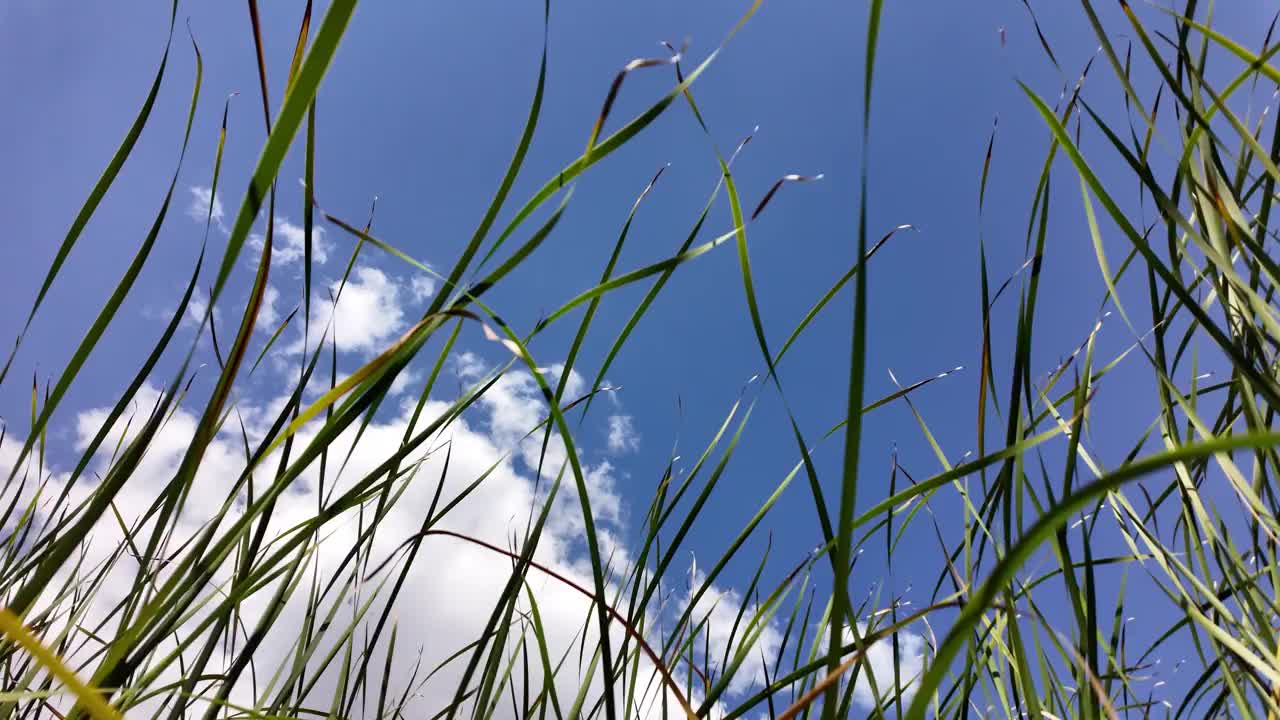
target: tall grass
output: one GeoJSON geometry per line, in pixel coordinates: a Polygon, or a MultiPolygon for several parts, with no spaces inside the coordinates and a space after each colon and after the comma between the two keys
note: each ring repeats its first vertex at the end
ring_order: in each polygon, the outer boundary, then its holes
{"type": "MultiPolygon", "coordinates": [[[[181,154],[149,233],[64,369],[43,388],[33,382],[26,438],[8,437],[2,500],[0,715],[7,717],[605,717],[977,717],[1280,717],[1278,502],[1273,473],[1280,473],[1277,277],[1271,215],[1280,168],[1280,123],[1237,114],[1238,97],[1267,98],[1280,82],[1270,35],[1258,51],[1216,32],[1200,2],[1172,11],[1120,5],[1125,24],[1107,28],[1088,0],[1079,3],[1096,34],[1101,53],[1055,101],[1024,84],[1049,138],[1027,220],[1026,265],[1009,280],[991,276],[984,245],[977,252],[983,333],[972,420],[978,453],[956,465],[942,452],[911,397],[946,373],[876,399],[864,392],[873,258],[897,231],[868,227],[869,166],[862,164],[849,267],[779,344],[765,327],[754,287],[747,234],[786,183],[813,179],[789,174],[753,203],[738,194],[731,153],[716,152],[721,176],[676,254],[646,267],[620,267],[620,252],[651,182],[633,204],[602,274],[530,328],[511,327],[486,300],[554,234],[576,183],[665,114],[683,107],[711,135],[694,98],[719,49],[695,61],[681,53],[627,63],[609,88],[584,146],[526,200],[510,197],[540,123],[547,67],[545,42],[530,110],[506,171],[465,249],[445,273],[417,260],[365,223],[327,213],[315,198],[316,95],[358,3],[333,0],[315,24],[307,0],[289,68],[266,68],[256,2],[248,2],[267,136],[247,188],[230,188],[239,199],[221,259],[205,257],[213,216],[175,313],[68,470],[46,463],[46,434],[83,367],[134,286],[168,215],[202,94],[199,51],[181,154]],[[599,498],[574,436],[605,385],[604,376],[673,274],[724,245],[734,247],[764,375],[757,392],[741,397],[687,470],[671,458],[641,519],[639,542],[620,550],[598,526],[599,498]],[[440,284],[434,299],[403,335],[339,380],[332,324],[313,322],[312,257],[322,223],[351,242],[337,303],[361,253],[382,253],[440,284]],[[517,376],[529,383],[543,415],[519,441],[537,447],[534,502],[505,545],[449,526],[506,463],[460,478],[452,439],[464,415],[517,376]],[[779,395],[794,440],[795,466],[693,583],[684,602],[669,602],[690,533],[720,485],[760,393],[779,395]],[[507,563],[473,641],[435,651],[436,667],[396,639],[416,600],[404,590],[421,552],[436,558],[465,548],[507,563]],[[852,303],[847,416],[820,439],[794,414],[778,364],[820,313],[852,303]],[[304,308],[257,337],[276,242],[270,221],[256,260],[245,255],[256,219],[275,216],[277,175],[289,150],[304,152],[304,308]],[[823,542],[799,563],[758,560],[724,641],[712,648],[712,613],[724,575],[785,492],[810,497],[823,542]],[[1040,296],[1052,182],[1079,188],[1081,211],[1107,292],[1104,298],[1040,296]],[[891,402],[908,404],[943,470],[917,479],[895,461],[888,495],[860,483],[862,418],[891,402]],[[1122,366],[1150,380],[1157,412],[1121,463],[1108,468],[1090,448],[1091,404],[1104,377],[1122,366]],[[1119,357],[1099,357],[1096,330],[1046,376],[1032,354],[1040,303],[1100,301],[1135,339],[1119,357]],[[849,580],[864,549],[895,555],[909,526],[936,536],[936,553],[911,560],[937,577],[926,602],[852,595],[849,580]],[[302,325],[304,354],[285,399],[247,431],[244,385],[290,325],[302,325]],[[347,464],[375,433],[393,384],[415,360],[431,367],[395,448],[365,466],[347,464]],[[447,400],[439,379],[463,332],[497,344],[508,360],[447,400]],[[602,359],[579,357],[602,298],[636,284],[648,289],[602,359]],[[583,564],[575,570],[546,563],[539,544],[569,502],[583,541],[583,564]],[[612,112],[631,72],[672,72],[671,89],[633,118],[612,112]],[[230,334],[213,310],[247,258],[255,269],[249,299],[230,334]],[[139,505],[137,488],[160,441],[185,422],[177,460],[139,505]],[[1171,646],[1186,654],[1185,681],[1159,695],[1151,688],[1156,656],[1171,646]],[[201,339],[212,334],[217,378],[207,397],[189,394],[201,339]],[[1124,618],[1159,604],[1173,620],[1145,644],[1132,638],[1124,618]],[[577,321],[551,372],[529,351],[533,338],[577,321]],[[1090,102],[1088,74],[1110,73],[1123,90],[1123,113],[1090,102]],[[195,341],[184,347],[176,338],[206,272],[213,278],[195,341]],[[546,587],[583,601],[574,627],[551,627],[546,587]],[[810,452],[829,436],[844,437],[839,475],[822,474],[810,452]],[[1124,180],[1139,187],[1140,209],[1094,171],[1100,162],[1125,168],[1124,180]],[[282,502],[306,483],[319,483],[314,507],[282,502]],[[268,73],[287,72],[287,92],[277,104],[268,96],[268,73]],[[1209,356],[1231,369],[1207,383],[1196,365],[1209,356]],[[574,367],[598,367],[581,393],[571,392],[574,367]],[[1206,76],[1209,59],[1233,68],[1223,84],[1206,76]],[[716,229],[711,210],[724,197],[732,222],[716,229]],[[219,436],[241,447],[237,459],[210,450],[219,436]],[[1016,305],[1012,326],[1002,329],[997,304],[1016,305]],[[1136,88],[1136,77],[1157,77],[1156,88],[1136,88]]],[[[16,384],[24,335],[43,318],[46,297],[147,125],[172,52],[183,51],[174,0],[165,54],[140,112],[60,244],[0,377],[16,384]]],[[[868,10],[861,141],[865,148],[893,111],[874,106],[881,0],[870,0],[868,10]]],[[[976,190],[982,215],[998,135],[992,133],[976,190]]],[[[225,107],[210,187],[217,193],[228,126],[225,107]]],[[[757,10],[758,0],[726,32],[726,45],[757,10]]]]}

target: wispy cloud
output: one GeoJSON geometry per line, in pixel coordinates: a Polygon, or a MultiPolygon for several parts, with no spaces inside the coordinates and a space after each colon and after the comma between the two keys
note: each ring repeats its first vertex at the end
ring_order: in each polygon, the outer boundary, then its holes
{"type": "Polygon", "coordinates": [[[205,223],[207,219],[211,219],[215,226],[223,230],[224,210],[220,196],[215,196],[211,188],[200,186],[191,186],[189,190],[191,194],[191,200],[185,213],[194,221],[201,224],[205,223]],[[211,202],[212,204],[212,215],[210,216],[211,202]]]}
{"type": "Polygon", "coordinates": [[[272,285],[267,285],[264,291],[263,299],[256,322],[256,329],[266,332],[274,331],[282,318],[277,305],[280,295],[279,289],[272,285]]]}
{"type": "MultiPolygon", "coordinates": [[[[191,327],[198,326],[203,320],[205,315],[209,308],[209,296],[198,286],[193,289],[191,297],[188,303],[186,315],[181,321],[182,327],[191,327]]],[[[220,321],[220,314],[215,307],[213,317],[215,322],[220,321]]]]}
{"type": "MultiPolygon", "coordinates": [[[[279,265],[298,264],[305,258],[305,228],[278,214],[275,219],[272,254],[272,262],[279,265]]],[[[215,195],[211,188],[197,185],[189,188],[191,199],[186,211],[187,216],[201,225],[211,218],[214,225],[225,232],[226,228],[224,224],[225,212],[220,195],[215,195]]],[[[332,247],[324,227],[314,226],[312,230],[312,261],[317,264],[327,263],[332,247]]],[[[248,239],[250,245],[260,251],[265,241],[264,232],[252,232],[248,239]]],[[[428,295],[434,288],[434,282],[427,278],[424,288],[428,295]]],[[[413,288],[415,294],[419,292],[419,284],[415,281],[413,288]]]]}
{"type": "Polygon", "coordinates": [[[410,289],[415,300],[419,302],[425,301],[434,295],[436,288],[436,283],[434,279],[430,277],[422,275],[415,275],[410,282],[410,289]]]}
{"type": "MultiPolygon", "coordinates": [[[[272,262],[276,265],[298,264],[305,259],[305,228],[292,222],[283,216],[276,216],[274,230],[272,252],[272,262]]],[[[327,262],[332,247],[323,227],[314,226],[312,232],[312,259],[315,264],[323,264],[327,262]]],[[[260,251],[265,241],[264,234],[260,232],[250,233],[249,244],[260,251]]]]}
{"type": "Polygon", "coordinates": [[[640,436],[635,429],[632,416],[628,415],[615,414],[608,417],[608,426],[607,447],[609,452],[613,454],[620,454],[638,451],[640,443],[640,436]]]}

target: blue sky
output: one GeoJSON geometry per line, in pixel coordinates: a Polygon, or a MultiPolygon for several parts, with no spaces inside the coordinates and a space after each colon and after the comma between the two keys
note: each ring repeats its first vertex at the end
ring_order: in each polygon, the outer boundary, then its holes
{"type": "MultiPolygon", "coordinates": [[[[1052,103],[1098,47],[1084,14],[1072,3],[1032,2],[1067,76],[1047,62],[1022,2],[886,2],[874,93],[868,226],[875,237],[904,222],[918,229],[894,238],[871,263],[867,393],[872,399],[893,391],[889,370],[905,383],[962,365],[967,369],[918,393],[916,403],[952,461],[973,449],[980,320],[977,243],[984,233],[992,277],[997,284],[1023,264],[1027,213],[1049,135],[1015,81],[1022,80],[1052,103]],[[985,221],[977,223],[977,180],[995,117],[999,123],[985,221]]],[[[449,268],[484,210],[515,144],[533,89],[542,34],[540,2],[364,3],[356,15],[318,98],[317,194],[326,211],[361,222],[376,194],[375,234],[436,268],[449,268]]],[[[745,203],[752,206],[780,175],[825,173],[822,182],[786,185],[748,234],[768,338],[779,344],[806,310],[855,259],[865,3],[804,0],[767,3],[693,89],[719,147],[726,152],[759,127],[734,169],[745,203]]],[[[66,227],[138,109],[162,50],[168,13],[156,3],[91,3],[70,14],[21,0],[0,11],[0,83],[8,110],[0,115],[0,216],[6,219],[0,338],[14,338],[66,227]]],[[[608,375],[623,391],[582,432],[585,458],[612,466],[625,537],[648,499],[674,442],[687,459],[701,449],[749,378],[762,371],[732,248],[726,247],[679,270],[608,375]],[[610,452],[608,415],[630,418],[636,446],[610,452]]],[[[51,439],[72,442],[77,412],[109,404],[140,362],[185,284],[203,229],[186,215],[193,188],[208,186],[223,97],[235,90],[220,197],[229,223],[264,136],[248,15],[238,3],[184,2],[179,23],[188,18],[205,58],[204,90],[176,201],[151,262],[54,422],[51,439]]],[[[553,239],[489,301],[518,330],[595,281],[634,198],[660,166],[671,164],[641,208],[619,267],[631,268],[669,256],[681,242],[718,178],[712,146],[684,105],[676,104],[638,140],[584,176],[553,239]]],[[[0,409],[11,431],[23,435],[31,374],[56,374],[141,241],[173,171],[195,64],[180,29],[156,110],[138,146],[59,277],[0,394],[0,409]]],[[[613,74],[630,58],[662,55],[658,42],[688,39],[695,62],[714,49],[745,6],[744,2],[556,3],[552,7],[548,85],[542,121],[509,208],[579,153],[613,74]]],[[[1058,165],[1032,375],[1046,373],[1093,329],[1103,291],[1072,170],[1058,165]]],[[[724,488],[689,542],[713,556],[797,460],[777,392],[764,390],[724,488]]],[[[807,438],[816,438],[844,414],[851,303],[846,292],[782,363],[781,379],[807,438]]],[[[374,250],[363,253],[358,280],[378,325],[362,325],[339,363],[350,372],[422,307],[409,266],[374,250]]],[[[940,470],[906,405],[896,404],[870,415],[863,440],[863,505],[886,495],[891,450],[917,478],[940,470]]],[[[1105,382],[1095,406],[1093,448],[1104,461],[1118,462],[1154,411],[1148,376],[1138,367],[1105,382]]],[[[797,482],[768,521],[779,574],[820,539],[806,489],[797,482]]],[[[278,107],[302,4],[271,2],[262,7],[272,105],[278,107]]],[[[636,286],[606,299],[578,367],[589,378],[644,290],[636,286]]],[[[670,68],[632,73],[623,88],[609,126],[640,111],[673,84],[670,68]]],[[[854,579],[855,592],[882,580],[895,588],[932,586],[938,562],[886,569],[881,558],[867,558],[854,579]]],[[[1267,17],[1249,3],[1222,3],[1216,19],[1220,29],[1252,44],[1260,41],[1267,17]]],[[[282,171],[277,221],[301,224],[301,153],[294,152],[282,171]]],[[[1111,118],[1123,114],[1117,83],[1099,61],[1086,95],[1111,118]]],[[[298,265],[282,262],[274,273],[280,315],[301,302],[298,265]]],[[[290,365],[284,354],[247,384],[251,398],[266,402],[290,365]]],[[[337,228],[326,229],[329,257],[318,276],[336,278],[353,245],[337,228]]],[[[575,325],[567,323],[531,348],[544,363],[559,362],[575,325]]],[[[1008,358],[1015,305],[1011,294],[996,311],[996,357],[1008,358]]],[[[1099,333],[1100,355],[1108,359],[1134,339],[1116,317],[1099,333]]],[[[462,345],[488,367],[505,360],[501,349],[468,330],[462,345]]],[[[834,438],[815,456],[831,493],[836,487],[839,441],[834,438]]],[[[245,261],[220,309],[235,318],[253,268],[245,261]]],[[[937,555],[930,532],[909,535],[907,554],[937,555]]],[[[717,235],[731,226],[722,198],[706,228],[717,235]]],[[[1109,154],[1097,153],[1104,179],[1125,176],[1109,154]]],[[[1125,28],[1110,3],[1099,3],[1106,27],[1125,28]]],[[[756,555],[747,552],[733,578],[747,577],[756,555]]],[[[1084,152],[1104,150],[1097,138],[1085,138],[1084,152]]],[[[207,393],[213,373],[195,385],[207,393]]]]}

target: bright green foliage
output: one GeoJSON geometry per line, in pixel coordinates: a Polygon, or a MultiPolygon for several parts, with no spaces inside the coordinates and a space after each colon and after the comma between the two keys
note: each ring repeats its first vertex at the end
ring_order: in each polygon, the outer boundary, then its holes
{"type": "MultiPolygon", "coordinates": [[[[1044,120],[1048,146],[1029,207],[1025,266],[992,292],[984,244],[977,247],[982,323],[974,421],[977,456],[955,465],[944,455],[911,395],[948,372],[872,400],[864,392],[871,261],[896,231],[867,227],[868,168],[864,151],[849,268],[784,337],[764,325],[753,281],[747,230],[785,182],[814,179],[786,175],[746,215],[728,158],[716,151],[721,176],[678,250],[663,261],[632,269],[619,262],[633,220],[662,171],[638,197],[597,280],[523,332],[508,325],[484,300],[555,232],[578,180],[674,107],[686,107],[711,138],[694,90],[719,48],[694,65],[680,55],[629,63],[611,86],[583,150],[519,206],[507,202],[539,124],[547,72],[545,44],[530,109],[509,166],[468,244],[447,272],[438,273],[363,226],[326,213],[310,195],[316,147],[315,98],[358,2],[333,0],[314,29],[307,0],[283,99],[273,115],[264,57],[255,1],[249,1],[268,136],[238,206],[198,335],[214,331],[217,380],[209,398],[189,398],[196,347],[176,347],[175,335],[206,262],[203,245],[176,312],[69,475],[46,468],[46,428],[150,257],[181,171],[202,89],[197,71],[176,171],[137,255],[63,369],[43,391],[32,385],[31,427],[0,487],[1,717],[459,717],[850,716],[927,718],[1280,717],[1280,503],[1273,480],[1280,471],[1280,318],[1271,216],[1280,169],[1280,125],[1233,113],[1233,96],[1268,96],[1280,73],[1271,63],[1280,43],[1254,50],[1212,29],[1210,7],[1136,11],[1121,0],[1123,26],[1105,27],[1089,0],[1078,0],[1102,47],[1098,61],[1124,91],[1125,125],[1088,101],[1088,69],[1054,107],[1025,85],[1026,100],[1044,120]],[[675,271],[726,244],[735,247],[751,325],[766,372],[761,391],[780,395],[795,443],[796,464],[696,581],[684,609],[664,608],[664,592],[692,527],[723,480],[756,403],[747,395],[734,405],[689,469],[668,461],[625,568],[600,543],[590,484],[573,436],[630,336],[675,271]],[[547,483],[521,534],[502,547],[444,525],[499,466],[467,478],[448,477],[451,428],[507,374],[524,370],[546,403],[524,440],[541,441],[538,481],[547,483]],[[312,327],[311,263],[314,223],[324,221],[353,248],[338,294],[362,252],[383,252],[441,283],[435,299],[404,335],[339,382],[330,327],[312,327]],[[1137,340],[1120,357],[1096,358],[1096,331],[1044,378],[1032,355],[1053,184],[1080,187],[1080,225],[1088,230],[1110,305],[1137,340]],[[417,555],[462,545],[502,558],[511,568],[481,634],[430,669],[402,642],[397,618],[414,610],[401,588],[417,555]],[[301,319],[290,313],[261,347],[252,347],[273,257],[270,222],[248,301],[229,345],[217,343],[214,311],[263,207],[273,214],[280,165],[291,148],[306,153],[306,299],[301,319]],[[839,476],[822,477],[776,370],[795,341],[831,303],[853,303],[847,416],[820,439],[845,438],[839,476]],[[722,657],[712,657],[699,604],[801,473],[825,544],[779,576],[767,557],[758,562],[722,657]],[[859,488],[863,415],[898,401],[909,406],[943,470],[911,480],[897,463],[887,497],[859,488]],[[1090,407],[1104,377],[1122,364],[1146,371],[1158,410],[1122,464],[1105,468],[1089,449],[1090,407]],[[937,537],[936,582],[924,604],[855,597],[847,590],[861,552],[894,556],[908,527],[937,537]],[[304,324],[307,352],[290,395],[260,438],[245,432],[237,391],[292,322],[304,324]],[[358,477],[335,482],[351,457],[338,451],[341,436],[364,437],[395,381],[416,358],[432,366],[398,448],[358,477]],[[116,503],[180,407],[198,419],[175,472],[137,523],[129,525],[116,503]],[[604,296],[637,283],[647,286],[582,397],[568,397],[568,380],[604,296]],[[209,521],[188,537],[174,532],[194,495],[215,436],[241,436],[244,460],[209,521]],[[505,348],[511,360],[443,404],[432,391],[461,334],[472,329],[505,348]],[[590,573],[582,582],[540,562],[536,552],[558,497],[576,498],[590,573]],[[1178,618],[1150,645],[1138,646],[1126,633],[1126,586],[1140,579],[1178,618]],[[539,591],[548,581],[568,588],[588,606],[571,649],[552,647],[539,591]],[[612,107],[630,71],[673,69],[671,90],[611,133],[612,107]],[[332,484],[312,512],[286,529],[268,525],[282,497],[316,467],[332,484]],[[1180,697],[1157,701],[1142,684],[1161,648],[1176,644],[1191,655],[1180,697]],[[559,377],[545,374],[529,349],[532,339],[578,312],[579,319],[559,377]],[[388,537],[383,523],[411,484],[435,489],[411,537],[388,537]],[[288,607],[304,618],[281,664],[264,666],[260,651],[288,607]],[[1093,169],[1103,156],[1138,188],[1148,215],[1136,214],[1093,169]],[[102,562],[86,562],[85,541],[96,527],[111,527],[125,538],[102,562]],[[457,679],[451,702],[424,709],[416,690],[440,674],[457,679]],[[325,538],[341,525],[357,527],[352,546],[322,562],[325,538]],[[708,240],[703,226],[723,193],[733,224],[708,240]],[[924,669],[908,675],[898,661],[911,637],[923,640],[924,669]],[[1222,359],[1231,372],[1202,385],[1196,352],[1222,359]],[[1235,64],[1223,85],[1204,77],[1209,58],[1235,64]],[[1146,96],[1129,79],[1138,64],[1161,80],[1146,96]],[[992,314],[998,302],[1017,305],[1014,325],[1004,333],[992,314]],[[872,672],[871,649],[891,648],[896,670],[872,672]],[[755,645],[766,631],[780,634],[775,657],[761,659],[755,645]],[[764,663],[764,680],[744,693],[729,686],[764,663]],[[1048,618],[1037,595],[1068,605],[1070,616],[1048,618]],[[957,512],[949,538],[933,515],[935,505],[957,512]],[[174,376],[154,379],[162,356],[181,356],[174,376]],[[1105,236],[1124,240],[1124,258],[1109,257],[1105,236]],[[439,477],[421,472],[426,456],[444,459],[439,477]],[[137,403],[153,379],[163,389],[148,406],[137,403]],[[875,709],[854,707],[855,692],[872,694],[875,709]]],[[[25,321],[30,328],[65,261],[145,129],[169,58],[176,2],[164,54],[147,100],[66,235],[25,321]]],[[[888,110],[873,103],[881,17],[894,3],[869,0],[864,69],[849,68],[850,88],[862,82],[862,145],[868,149],[888,110]]],[[[981,166],[978,216],[987,211],[994,130],[981,166]]],[[[218,189],[228,119],[224,108],[211,186],[218,189]]],[[[756,13],[759,0],[732,26],[724,44],[756,13]]],[[[10,382],[21,338],[0,373],[10,382]]],[[[1042,33],[1046,58],[1061,68],[1042,33]]]]}

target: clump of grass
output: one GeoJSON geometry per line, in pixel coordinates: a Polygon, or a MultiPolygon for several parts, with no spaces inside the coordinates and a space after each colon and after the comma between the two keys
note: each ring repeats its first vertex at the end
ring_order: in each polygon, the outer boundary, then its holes
{"type": "MultiPolygon", "coordinates": [[[[1124,27],[1106,28],[1087,0],[1080,2],[1102,48],[1098,62],[1124,90],[1124,127],[1089,102],[1087,68],[1053,107],[1033,87],[1022,87],[1047,128],[1049,146],[1030,205],[1026,265],[995,289],[979,246],[982,332],[975,415],[978,456],[955,465],[940,449],[911,396],[947,372],[873,399],[864,392],[870,262],[897,230],[873,243],[867,217],[868,167],[862,166],[853,262],[779,345],[770,342],[755,293],[747,232],[785,183],[814,179],[786,174],[756,203],[743,205],[729,156],[716,151],[720,178],[676,253],[634,270],[618,266],[631,223],[661,170],[635,200],[601,276],[526,331],[510,326],[485,300],[555,232],[576,180],[680,105],[711,135],[695,100],[695,86],[719,50],[694,63],[682,53],[627,63],[609,88],[583,150],[518,206],[510,196],[538,127],[547,72],[545,44],[529,114],[507,170],[467,245],[448,271],[440,274],[362,224],[324,211],[315,198],[316,95],[357,2],[333,0],[314,29],[307,0],[282,101],[273,113],[255,1],[249,0],[267,139],[239,203],[194,341],[184,349],[175,338],[205,271],[208,229],[175,314],[68,473],[46,465],[46,429],[146,264],[172,201],[201,97],[200,49],[179,163],[148,236],[65,368],[43,391],[33,382],[30,426],[8,466],[2,492],[0,713],[7,717],[212,717],[591,716],[847,717],[866,694],[874,717],[1280,717],[1280,648],[1277,644],[1277,413],[1280,330],[1270,216],[1280,173],[1280,125],[1235,114],[1231,100],[1280,82],[1269,32],[1260,52],[1217,33],[1193,0],[1180,11],[1137,12],[1122,1],[1124,27]],[[737,401],[688,470],[668,461],[624,563],[602,543],[589,475],[576,448],[574,414],[587,415],[610,367],[674,272],[726,244],[735,247],[750,321],[765,371],[757,392],[737,401]],[[760,392],[787,397],[778,364],[830,303],[853,303],[847,417],[820,438],[843,437],[841,473],[822,478],[800,420],[783,401],[797,462],[674,608],[668,602],[673,566],[728,468],[760,392]],[[403,335],[339,382],[332,325],[313,324],[311,266],[319,222],[345,235],[352,250],[332,302],[338,301],[361,252],[382,252],[439,281],[440,292],[403,335]],[[506,546],[446,526],[505,462],[464,478],[450,472],[459,418],[521,369],[543,402],[542,417],[521,440],[537,446],[535,504],[506,546]],[[1032,356],[1053,179],[1079,186],[1083,217],[1113,309],[1136,341],[1115,359],[1098,358],[1097,330],[1044,378],[1032,356]],[[415,611],[404,585],[419,555],[462,546],[505,561],[510,568],[478,634],[432,667],[398,641],[398,617],[415,611]],[[219,339],[215,314],[262,210],[275,217],[277,175],[287,151],[304,152],[304,306],[254,347],[276,241],[268,221],[249,296],[234,332],[219,339]],[[780,574],[762,558],[744,591],[722,652],[711,652],[711,615],[722,576],[785,493],[807,492],[819,521],[819,548],[780,574]],[[895,402],[908,404],[943,470],[917,479],[895,460],[887,496],[860,489],[862,418],[895,402]],[[1091,405],[1103,379],[1123,363],[1151,379],[1158,411],[1121,463],[1107,468],[1090,448],[1091,405]],[[851,596],[850,577],[864,548],[882,549],[892,561],[906,529],[925,525],[937,538],[936,581],[927,602],[851,596]],[[286,400],[251,435],[238,392],[290,324],[302,324],[304,356],[286,400]],[[432,367],[396,448],[359,471],[344,472],[398,378],[417,359],[432,367]],[[582,394],[573,397],[569,382],[603,297],[637,283],[648,286],[582,394]],[[438,381],[461,333],[474,329],[503,348],[507,362],[443,402],[438,381]],[[181,408],[192,424],[177,460],[146,508],[119,506],[181,408]],[[538,551],[555,510],[573,503],[586,552],[579,574],[544,563],[538,551]],[[1175,619],[1143,647],[1127,631],[1129,576],[1145,581],[1175,619]],[[629,73],[674,69],[673,87],[644,111],[620,124],[611,111],[629,73]],[[560,648],[541,601],[548,583],[584,601],[587,612],[560,648]],[[1187,684],[1157,698],[1149,686],[1154,656],[1175,643],[1188,654],[1187,684]],[[1093,169],[1100,154],[1120,163],[1156,217],[1144,222],[1093,169]],[[529,350],[533,339],[578,317],[562,368],[548,374],[529,350]],[[203,468],[219,435],[239,438],[244,453],[211,495],[203,468]],[[207,329],[214,343],[217,379],[207,398],[189,395],[198,346],[207,329]],[[319,482],[316,507],[287,513],[281,499],[307,482],[319,482]],[[721,195],[730,206],[731,226],[708,238],[705,225],[721,195]],[[420,689],[435,677],[453,683],[449,699],[427,707],[420,689]],[[1216,87],[1204,73],[1208,60],[1235,62],[1231,81],[1216,87]],[[1003,344],[995,307],[1017,297],[1013,327],[1003,344]],[[394,514],[426,487],[407,538],[394,514]],[[1231,369],[1206,386],[1196,364],[1206,356],[1231,369]],[[1136,65],[1158,78],[1153,96],[1135,89],[1136,65]],[[934,512],[956,512],[962,532],[948,537],[934,512]],[[907,671],[911,644],[920,645],[923,667],[907,671]],[[1125,241],[1121,258],[1103,241],[1107,233],[1125,241]],[[106,550],[86,539],[120,537],[106,550]],[[164,358],[177,370],[156,380],[164,358]],[[772,633],[771,658],[759,650],[772,633]]],[[[66,234],[0,375],[5,383],[49,291],[149,121],[174,39],[175,1],[165,53],[144,106],[66,234]]],[[[871,143],[880,113],[873,106],[881,0],[868,5],[862,144],[871,143]]],[[[228,126],[225,107],[209,186],[217,193],[228,126]]],[[[981,216],[997,135],[991,134],[978,189],[981,216]]],[[[729,30],[726,44],[758,8],[758,1],[729,30]]]]}

